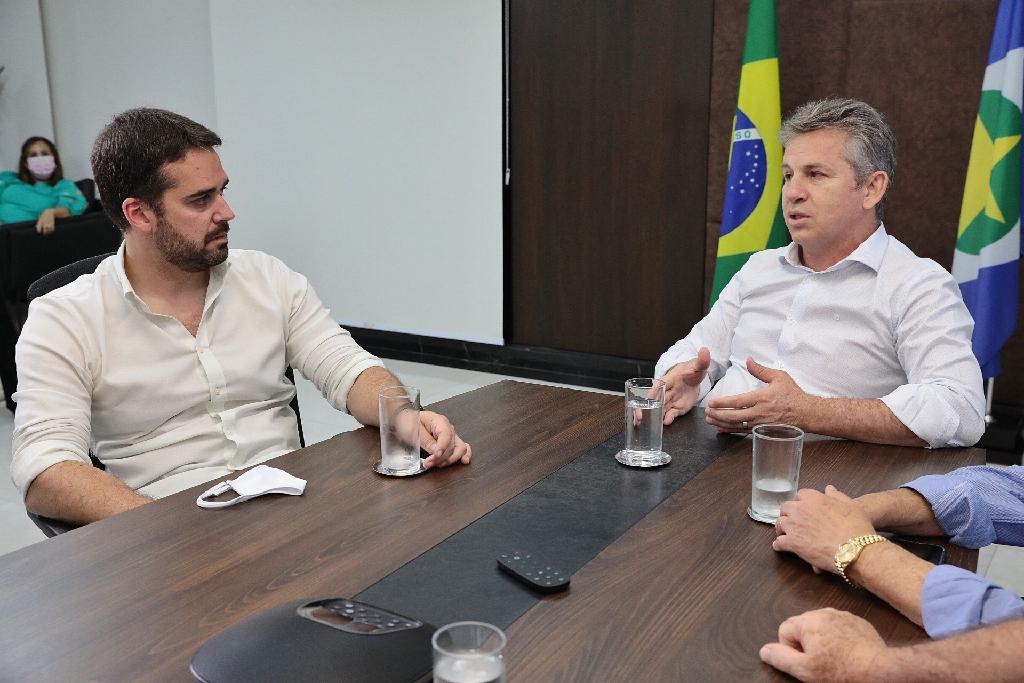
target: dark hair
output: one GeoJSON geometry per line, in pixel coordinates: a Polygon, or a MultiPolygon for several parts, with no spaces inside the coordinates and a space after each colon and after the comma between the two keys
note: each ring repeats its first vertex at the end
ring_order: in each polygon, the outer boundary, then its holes
{"type": "Polygon", "coordinates": [[[210,150],[221,144],[221,139],[211,130],[188,118],[166,110],[150,108],[135,108],[119,114],[101,131],[94,144],[91,156],[91,165],[103,208],[112,221],[124,232],[130,228],[121,208],[126,198],[137,198],[161,213],[163,193],[173,184],[164,171],[164,165],[180,160],[191,150],[210,150]]]}
{"type": "Polygon", "coordinates": [[[52,186],[63,179],[63,173],[61,160],[56,147],[53,142],[46,138],[41,136],[32,136],[23,143],[21,150],[18,171],[18,177],[22,182],[31,184],[38,182],[43,182],[52,186]],[[27,163],[29,147],[37,142],[43,142],[47,144],[54,158],[55,164],[55,169],[52,175],[47,179],[43,180],[39,180],[34,177],[29,170],[27,163]]]}
{"type": "MultiPolygon", "coordinates": [[[[846,98],[828,98],[823,100],[809,102],[799,107],[783,124],[779,136],[784,148],[794,136],[824,129],[833,129],[846,132],[849,137],[846,147],[846,159],[853,169],[857,186],[861,186],[873,172],[884,171],[889,179],[886,195],[892,189],[896,163],[896,150],[897,146],[895,133],[883,115],[871,106],[863,102],[846,98]]],[[[875,206],[876,217],[880,222],[883,218],[886,199],[884,195],[875,206]]]]}

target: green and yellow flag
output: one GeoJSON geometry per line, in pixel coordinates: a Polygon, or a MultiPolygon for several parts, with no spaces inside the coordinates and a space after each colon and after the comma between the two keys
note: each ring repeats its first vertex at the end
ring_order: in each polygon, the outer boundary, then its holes
{"type": "Polygon", "coordinates": [[[960,287],[964,301],[975,321],[972,344],[984,378],[992,378],[1000,373],[1000,350],[1017,325],[1020,262],[1022,247],[1021,235],[1022,163],[1022,108],[1024,104],[1024,0],[1002,0],[999,5],[975,126],[955,249],[952,272],[960,287]]]}
{"type": "Polygon", "coordinates": [[[712,292],[709,303],[714,304],[722,290],[755,251],[786,245],[790,241],[780,206],[782,180],[782,149],[778,136],[781,125],[781,114],[775,0],[751,0],[730,153],[728,175],[712,292]]]}

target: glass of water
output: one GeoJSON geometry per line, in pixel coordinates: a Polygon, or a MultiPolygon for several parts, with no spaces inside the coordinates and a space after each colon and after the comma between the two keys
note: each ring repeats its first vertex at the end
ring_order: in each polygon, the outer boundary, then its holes
{"type": "Polygon", "coordinates": [[[435,683],[506,683],[506,675],[502,652],[506,643],[506,636],[498,627],[482,622],[464,621],[446,625],[434,633],[432,638],[434,665],[433,671],[435,683]]]}
{"type": "Polygon", "coordinates": [[[791,425],[776,424],[772,425],[759,425],[753,428],[752,496],[748,514],[753,520],[775,524],[782,502],[794,499],[798,487],[804,432],[800,429],[791,425]]]}
{"type": "Polygon", "coordinates": [[[379,394],[379,408],[381,460],[373,466],[376,472],[390,476],[407,476],[416,474],[423,470],[420,455],[420,394],[418,389],[406,386],[385,387],[379,394]]]}
{"type": "Polygon", "coordinates": [[[662,380],[650,378],[633,378],[625,382],[625,448],[617,453],[616,458],[621,464],[637,467],[654,467],[664,465],[671,461],[671,456],[662,451],[662,443],[665,391],[665,384],[662,380]]]}

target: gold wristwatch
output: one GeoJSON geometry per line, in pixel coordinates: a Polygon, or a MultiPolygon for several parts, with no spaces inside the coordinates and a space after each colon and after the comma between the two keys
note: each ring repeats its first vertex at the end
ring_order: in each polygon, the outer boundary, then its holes
{"type": "Polygon", "coordinates": [[[846,571],[852,563],[856,561],[864,548],[874,543],[881,542],[886,542],[888,539],[877,534],[871,534],[853,538],[839,545],[834,557],[834,564],[840,576],[851,586],[858,587],[846,575],[846,571]]]}

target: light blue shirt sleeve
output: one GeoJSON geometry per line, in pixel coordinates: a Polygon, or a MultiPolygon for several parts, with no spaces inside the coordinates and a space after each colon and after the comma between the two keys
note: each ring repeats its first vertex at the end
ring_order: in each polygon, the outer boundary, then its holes
{"type": "Polygon", "coordinates": [[[938,523],[954,543],[970,548],[978,548],[994,543],[1019,546],[1024,546],[1024,466],[996,467],[974,466],[959,469],[945,475],[926,475],[903,485],[918,492],[929,502],[938,523]]]}
{"type": "Polygon", "coordinates": [[[922,591],[922,617],[924,628],[931,638],[946,638],[978,627],[1024,617],[1024,600],[1015,594],[967,570],[949,565],[940,565],[931,570],[926,577],[922,591]]]}
{"type": "MultiPolygon", "coordinates": [[[[975,466],[959,469],[944,475],[926,475],[903,485],[918,492],[929,502],[938,523],[954,543],[971,548],[978,548],[994,543],[1024,546],[1024,465],[1003,468],[975,466]]],[[[1024,617],[1024,603],[1019,596],[967,570],[947,565],[941,565],[931,570],[926,577],[921,596],[922,619],[926,632],[933,638],[944,638],[981,626],[1024,617]]]]}

